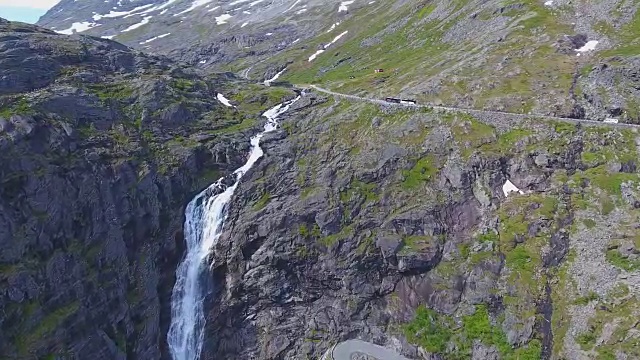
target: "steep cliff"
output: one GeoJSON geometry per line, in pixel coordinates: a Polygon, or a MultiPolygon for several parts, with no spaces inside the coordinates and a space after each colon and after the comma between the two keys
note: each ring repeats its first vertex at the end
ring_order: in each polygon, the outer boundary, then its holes
{"type": "Polygon", "coordinates": [[[194,194],[243,162],[251,132],[260,123],[259,112],[291,94],[287,90],[265,89],[242,83],[227,75],[202,76],[165,58],[144,55],[113,41],[85,36],[66,36],[32,26],[0,20],[0,247],[0,357],[14,359],[166,359],[165,339],[170,317],[170,301],[176,266],[182,255],[184,207],[194,194]],[[216,100],[218,92],[227,96],[236,107],[229,107],[216,100]]]}
{"type": "Polygon", "coordinates": [[[209,314],[205,359],[316,359],[341,340],[358,338],[392,347],[414,359],[466,359],[633,358],[637,356],[636,317],[640,313],[637,228],[640,175],[637,171],[638,137],[636,129],[580,125],[516,117],[391,108],[308,95],[289,114],[282,131],[267,140],[266,155],[242,183],[229,214],[224,238],[214,250],[216,292],[208,302],[209,314]]]}

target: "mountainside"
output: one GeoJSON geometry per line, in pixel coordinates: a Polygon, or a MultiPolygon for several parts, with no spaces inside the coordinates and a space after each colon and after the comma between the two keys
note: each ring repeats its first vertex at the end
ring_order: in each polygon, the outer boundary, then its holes
{"type": "Polygon", "coordinates": [[[71,0],[64,0],[41,18],[40,24],[68,33],[75,29],[89,34],[111,37],[132,46],[168,54],[191,64],[219,70],[224,69],[258,80],[268,79],[289,65],[282,79],[297,83],[315,82],[343,92],[374,95],[378,97],[395,96],[414,98],[422,102],[455,106],[596,119],[615,118],[621,121],[640,122],[638,64],[640,21],[635,0],[611,0],[595,2],[549,1],[484,1],[398,0],[390,2],[374,2],[358,0],[352,2],[286,1],[234,1],[230,2],[182,1],[117,3],[86,0],[81,5],[71,0]],[[375,73],[373,69],[384,69],[383,73],[375,73]]]}
{"type": "Polygon", "coordinates": [[[420,102],[472,108],[595,119],[616,118],[621,121],[640,122],[638,83],[640,18],[636,1],[621,0],[591,2],[575,1],[404,1],[364,8],[330,32],[314,39],[301,47],[277,55],[263,65],[257,65],[256,72],[275,64],[293,63],[281,78],[296,83],[318,83],[335,91],[379,97],[392,96],[414,98],[420,102]],[[325,50],[315,57],[316,49],[325,50]],[[332,45],[337,35],[343,35],[332,45]],[[383,69],[377,74],[373,69],[383,69]]]}
{"type": "Polygon", "coordinates": [[[144,0],[131,2],[94,0],[85,0],[78,2],[71,0],[62,0],[42,17],[38,24],[66,34],[76,32],[109,38],[137,48],[168,54],[185,62],[202,67],[215,63],[224,64],[246,58],[249,64],[259,61],[264,56],[279,52],[320,32],[330,22],[338,22],[349,17],[350,12],[365,5],[359,4],[347,5],[350,1],[290,0],[281,1],[249,0],[224,1],[210,0],[144,0]]]}
{"type": "Polygon", "coordinates": [[[166,343],[176,266],[185,256],[183,226],[185,205],[200,191],[245,163],[238,186],[219,185],[229,197],[207,194],[188,229],[214,246],[199,249],[190,283],[207,286],[202,303],[205,314],[204,330],[200,350],[199,328],[181,344],[199,359],[338,359],[361,356],[345,341],[355,339],[383,346],[410,359],[471,359],[478,360],[589,359],[624,360],[640,358],[640,168],[640,17],[637,0],[568,1],[455,0],[331,1],[308,0],[160,1],[62,0],[39,21],[51,29],[0,22],[0,240],[5,248],[0,257],[0,355],[13,358],[171,359],[166,343]],[[253,137],[249,161],[249,137],[259,132],[260,112],[295,95],[292,84],[300,96],[263,137],[253,137]],[[405,104],[382,101],[386,96],[405,100],[405,104]]]}
{"type": "Polygon", "coordinates": [[[228,75],[203,76],[163,58],[145,55],[107,39],[62,35],[26,24],[10,23],[0,18],[0,245],[0,357],[4,359],[153,359],[168,358],[165,344],[170,315],[170,300],[177,263],[183,255],[183,209],[193,195],[244,161],[249,136],[258,123],[261,110],[294,93],[279,89],[265,89],[238,82],[228,75]],[[216,100],[217,92],[224,92],[239,108],[230,108],[216,100]]]}
{"type": "Polygon", "coordinates": [[[639,356],[637,325],[640,266],[638,236],[640,181],[637,165],[639,139],[637,129],[579,125],[528,118],[430,110],[408,110],[308,94],[286,115],[278,141],[267,144],[266,156],[241,184],[228,216],[225,234],[214,250],[214,273],[217,292],[210,297],[204,359],[318,359],[333,345],[349,339],[360,339],[387,346],[413,359],[632,359],[639,356]]]}

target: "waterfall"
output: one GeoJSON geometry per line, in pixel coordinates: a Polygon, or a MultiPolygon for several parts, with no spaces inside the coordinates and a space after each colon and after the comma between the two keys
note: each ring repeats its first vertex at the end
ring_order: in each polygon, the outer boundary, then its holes
{"type": "Polygon", "coordinates": [[[172,295],[172,315],[170,328],[167,337],[170,352],[174,360],[198,360],[202,349],[205,323],[205,317],[203,306],[205,291],[201,282],[201,277],[206,275],[208,255],[220,237],[227,214],[226,210],[234,192],[242,177],[256,162],[264,154],[259,145],[264,134],[273,131],[277,128],[277,117],[287,111],[290,105],[301,97],[297,98],[287,103],[280,104],[267,111],[262,115],[268,119],[264,127],[264,131],[251,138],[251,150],[246,163],[234,172],[236,182],[225,189],[221,178],[196,196],[186,207],[184,230],[186,245],[186,253],[176,272],[176,281],[172,295]]]}

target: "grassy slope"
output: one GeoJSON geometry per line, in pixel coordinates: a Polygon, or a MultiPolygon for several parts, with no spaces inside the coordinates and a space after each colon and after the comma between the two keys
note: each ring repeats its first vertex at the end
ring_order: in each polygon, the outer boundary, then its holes
{"type": "MultiPolygon", "coordinates": [[[[330,33],[324,33],[307,44],[307,48],[300,47],[274,57],[273,62],[282,63],[292,61],[288,71],[281,79],[295,83],[319,83],[341,92],[371,94],[379,97],[400,94],[413,97],[421,101],[523,112],[569,114],[573,107],[573,79],[580,75],[582,69],[609,56],[637,54],[638,17],[633,17],[627,25],[622,17],[615,22],[622,30],[616,30],[607,21],[598,21],[591,26],[600,33],[599,40],[610,38],[613,44],[624,43],[602,53],[579,57],[570,48],[560,51],[559,47],[568,35],[576,35],[572,25],[576,10],[570,7],[548,8],[539,1],[494,1],[484,4],[474,1],[435,1],[415,1],[406,5],[377,4],[366,6],[330,33]],[[348,34],[310,64],[307,60],[317,47],[330,41],[336,35],[348,29],[348,34]],[[374,74],[374,68],[385,68],[384,74],[374,74]]],[[[615,20],[615,13],[610,17],[615,20]]]]}

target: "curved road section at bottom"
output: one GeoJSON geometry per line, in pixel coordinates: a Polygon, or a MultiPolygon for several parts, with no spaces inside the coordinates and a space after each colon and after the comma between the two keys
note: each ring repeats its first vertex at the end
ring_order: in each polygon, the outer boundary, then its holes
{"type": "Polygon", "coordinates": [[[379,360],[409,360],[409,359],[390,349],[364,341],[358,340],[349,340],[338,344],[331,350],[330,356],[322,357],[334,360],[351,360],[353,355],[360,354],[364,354],[379,360]]]}

